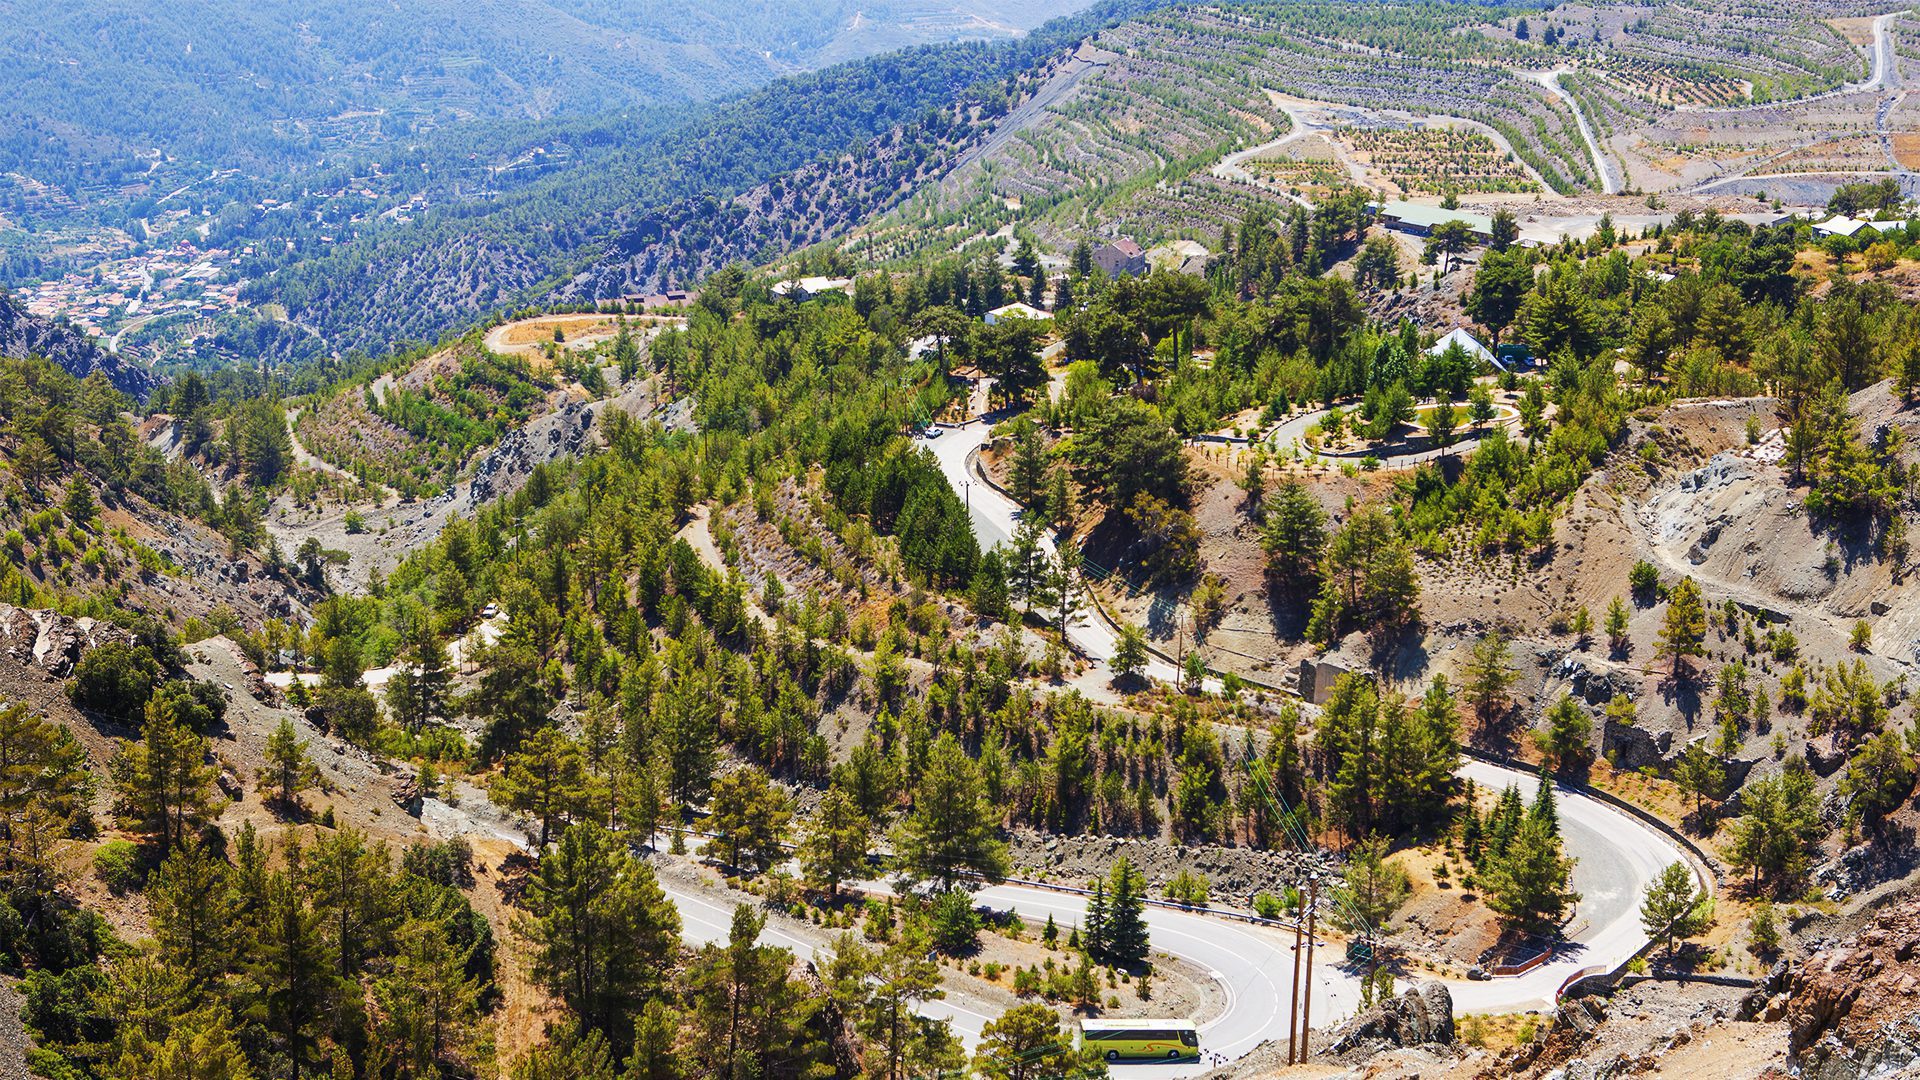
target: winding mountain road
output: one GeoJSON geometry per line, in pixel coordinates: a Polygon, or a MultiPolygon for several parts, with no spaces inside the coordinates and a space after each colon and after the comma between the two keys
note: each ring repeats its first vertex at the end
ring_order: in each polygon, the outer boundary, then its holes
{"type": "MultiPolygon", "coordinates": [[[[1572,884],[1583,895],[1565,944],[1553,958],[1519,977],[1448,982],[1457,1012],[1502,1012],[1552,1008],[1561,987],[1580,972],[1618,967],[1648,942],[1638,920],[1645,885],[1664,867],[1685,857],[1663,836],[1641,820],[1588,795],[1562,787],[1557,807],[1568,853],[1578,859],[1572,884]]],[[[1226,1005],[1217,1014],[1199,1018],[1203,1061],[1171,1064],[1124,1063],[1115,1070],[1124,1078],[1167,1080],[1196,1076],[1244,1057],[1265,1043],[1287,1039],[1294,976],[1292,932],[1195,911],[1150,906],[1144,914],[1154,947],[1199,967],[1216,982],[1226,1005]]],[[[986,547],[1010,541],[1021,509],[971,471],[972,454],[985,442],[986,424],[977,422],[923,440],[956,490],[964,495],[978,537],[986,547]]],[[[725,941],[731,928],[733,900],[675,875],[661,875],[660,885],[681,913],[683,938],[691,945],[725,941]]],[[[1315,1028],[1323,1030],[1352,1013],[1360,1000],[1359,971],[1347,967],[1339,949],[1322,940],[1310,971],[1315,1028]]],[[[1038,923],[1049,917],[1072,928],[1085,921],[1085,898],[1075,894],[1010,883],[978,889],[976,902],[1038,923]]],[[[958,992],[916,1006],[923,1015],[947,1020],[971,1049],[998,1007],[958,992]]],[[[762,942],[791,949],[798,957],[824,965],[832,953],[816,936],[774,919],[762,930],[762,942]]],[[[1113,632],[1102,620],[1075,620],[1067,634],[1076,648],[1102,666],[1113,655],[1113,632]]],[[[1532,773],[1475,760],[1463,765],[1460,775],[1487,789],[1517,784],[1530,793],[1537,780],[1532,773]]],[[[1156,661],[1147,671],[1152,678],[1173,680],[1172,666],[1156,661]]]]}
{"type": "MultiPolygon", "coordinates": [[[[1583,895],[1565,944],[1552,959],[1518,977],[1449,984],[1459,1011],[1494,1012],[1551,1007],[1563,983],[1583,971],[1614,968],[1635,956],[1648,940],[1640,925],[1641,899],[1648,883],[1665,867],[1686,857],[1667,837],[1640,819],[1587,794],[1563,787],[1557,793],[1566,851],[1577,860],[1572,885],[1583,895]]],[[[1227,992],[1229,1008],[1202,1028],[1202,1048],[1229,1060],[1243,1056],[1265,1041],[1286,1037],[1285,1000],[1291,991],[1291,942],[1272,931],[1195,913],[1152,908],[1148,916],[1155,946],[1208,969],[1227,992]]],[[[963,493],[978,537],[985,548],[1009,541],[1022,509],[975,474],[969,462],[988,437],[987,424],[977,421],[923,440],[958,493],[963,493]]],[[[1080,897],[1009,885],[981,890],[981,901],[1038,918],[1052,913],[1058,921],[1076,919],[1085,911],[1080,897]]],[[[1336,966],[1337,952],[1312,970],[1317,1026],[1346,1015],[1359,1000],[1357,975],[1336,966]]],[[[1481,786],[1495,789],[1517,784],[1530,793],[1537,780],[1532,773],[1476,760],[1465,763],[1459,774],[1481,786]]],[[[1113,654],[1113,634],[1103,621],[1089,620],[1071,625],[1067,637],[1083,654],[1103,665],[1113,654]]],[[[1126,1066],[1126,1075],[1150,1079],[1203,1073],[1204,1064],[1126,1066]]],[[[1172,667],[1161,662],[1147,671],[1152,678],[1171,681],[1172,667]]]]}

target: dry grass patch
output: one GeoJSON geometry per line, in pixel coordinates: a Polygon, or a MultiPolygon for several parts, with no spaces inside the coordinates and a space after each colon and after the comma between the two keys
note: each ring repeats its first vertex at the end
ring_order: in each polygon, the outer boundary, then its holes
{"type": "Polygon", "coordinates": [[[1920,169],[1920,132],[1892,132],[1891,139],[1894,155],[1903,168],[1912,169],[1920,169]]]}
{"type": "Polygon", "coordinates": [[[1875,17],[1870,16],[1832,18],[1824,21],[1837,31],[1850,43],[1856,46],[1866,46],[1874,41],[1873,28],[1875,17]]]}
{"type": "Polygon", "coordinates": [[[584,337],[613,336],[619,328],[613,319],[597,315],[542,317],[508,325],[502,338],[507,345],[536,345],[555,340],[554,333],[557,329],[569,340],[584,337]]]}

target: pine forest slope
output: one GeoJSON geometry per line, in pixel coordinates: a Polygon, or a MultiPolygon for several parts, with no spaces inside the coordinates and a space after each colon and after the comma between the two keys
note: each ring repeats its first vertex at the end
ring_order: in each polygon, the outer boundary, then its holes
{"type": "Polygon", "coordinates": [[[689,280],[703,269],[759,255],[770,242],[837,231],[897,198],[906,182],[961,146],[1020,96],[1022,83],[1092,31],[1164,0],[1113,0],[1078,16],[1049,23],[1015,42],[922,47],[786,79],[674,128],[650,135],[639,122],[611,121],[578,134],[582,151],[569,164],[489,201],[451,205],[405,226],[373,229],[317,258],[261,264],[249,298],[277,303],[340,348],[378,350],[404,338],[430,340],[487,312],[516,306],[555,290],[617,292],[689,280]],[[828,173],[847,172],[844,205],[815,205],[807,191],[785,192],[779,178],[814,163],[828,173]],[[761,185],[769,185],[757,208],[733,202],[761,185]],[[594,272],[614,260],[635,264],[622,272],[594,272]],[[777,221],[764,227],[751,220],[777,207],[777,221]],[[863,161],[875,143],[891,148],[872,163],[863,161]]]}
{"type": "Polygon", "coordinates": [[[726,98],[786,75],[914,45],[970,37],[1008,37],[1076,6],[1072,0],[1019,4],[988,2],[763,4],[729,0],[696,4],[550,0],[490,0],[481,4],[433,0],[372,10],[354,3],[216,3],[204,0],[156,5],[100,0],[46,6],[0,3],[0,122],[0,172],[17,169],[78,199],[102,198],[128,186],[227,167],[262,176],[351,149],[374,147],[472,121],[547,119],[726,98]]]}

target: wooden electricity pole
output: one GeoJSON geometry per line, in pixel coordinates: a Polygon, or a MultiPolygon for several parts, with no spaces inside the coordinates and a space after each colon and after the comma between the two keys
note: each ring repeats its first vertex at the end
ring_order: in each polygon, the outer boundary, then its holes
{"type": "Polygon", "coordinates": [[[1317,890],[1319,874],[1315,872],[1309,875],[1309,893],[1306,935],[1306,983],[1302,1002],[1300,1040],[1300,1063],[1306,1063],[1310,1055],[1309,1045],[1311,1029],[1310,1013],[1311,1009],[1311,991],[1315,917],[1317,905],[1317,890]]]}
{"type": "Polygon", "coordinates": [[[1303,922],[1296,915],[1295,924],[1295,941],[1293,951],[1293,973],[1290,991],[1288,1032],[1289,1038],[1288,1065],[1296,1064],[1297,1019],[1299,1014],[1299,994],[1301,959],[1303,945],[1302,932],[1303,922]]]}

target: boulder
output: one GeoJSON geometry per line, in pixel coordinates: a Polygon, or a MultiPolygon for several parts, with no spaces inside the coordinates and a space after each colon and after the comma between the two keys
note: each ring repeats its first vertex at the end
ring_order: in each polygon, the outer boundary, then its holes
{"type": "Polygon", "coordinates": [[[50,611],[23,608],[0,603],[0,653],[22,666],[38,667],[53,678],[67,678],[86,652],[110,641],[131,641],[131,635],[116,626],[87,617],[73,618],[50,611]]]}
{"type": "Polygon", "coordinates": [[[408,776],[403,778],[393,791],[392,796],[394,803],[411,816],[418,818],[423,811],[423,796],[418,786],[416,777],[408,776]]]}
{"type": "Polygon", "coordinates": [[[1568,1000],[1562,1003],[1556,1012],[1554,1023],[1556,1028],[1573,1031],[1584,1037],[1592,1034],[1606,1018],[1606,1010],[1600,999],[1592,997],[1582,997],[1568,1000]]]}
{"type": "Polygon", "coordinates": [[[1807,741],[1804,752],[1805,760],[1815,774],[1823,778],[1834,774],[1846,763],[1847,757],[1845,750],[1840,747],[1834,734],[1830,732],[1807,741]]]}
{"type": "Polygon", "coordinates": [[[1568,681],[1572,693],[1592,706],[1603,706],[1618,695],[1633,696],[1639,680],[1631,674],[1617,670],[1592,657],[1570,652],[1561,657],[1553,668],[1553,675],[1568,681]]]}
{"type": "Polygon", "coordinates": [[[1329,1052],[1336,1055],[1363,1048],[1433,1045],[1451,1045],[1456,1037],[1450,992],[1443,983],[1424,982],[1398,996],[1362,1012],[1336,1030],[1329,1052]]]}

